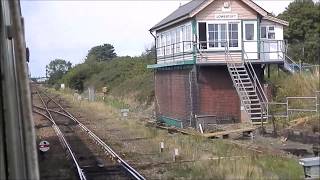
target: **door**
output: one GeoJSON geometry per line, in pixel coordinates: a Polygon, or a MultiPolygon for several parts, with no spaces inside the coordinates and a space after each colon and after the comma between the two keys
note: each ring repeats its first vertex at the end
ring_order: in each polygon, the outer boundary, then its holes
{"type": "Polygon", "coordinates": [[[244,58],[248,59],[252,59],[254,60],[258,59],[258,55],[257,32],[257,21],[243,21],[243,50],[245,51],[244,58]]]}

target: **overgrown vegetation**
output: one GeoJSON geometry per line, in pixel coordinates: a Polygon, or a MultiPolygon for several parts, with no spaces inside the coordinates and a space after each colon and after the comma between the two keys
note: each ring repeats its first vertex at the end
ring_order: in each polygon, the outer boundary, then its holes
{"type": "MultiPolygon", "coordinates": [[[[97,92],[101,92],[103,87],[107,87],[108,93],[114,96],[119,97],[132,97],[139,102],[145,102],[150,103],[153,99],[154,90],[153,89],[153,80],[152,71],[146,68],[148,64],[152,64],[154,60],[153,55],[147,53],[137,57],[117,57],[107,61],[99,61],[89,60],[72,68],[62,79],[62,80],[67,86],[80,92],[83,92],[87,87],[91,86],[95,87],[97,92]]],[[[92,58],[95,56],[91,54],[89,57],[92,58]]]]}
{"type": "Polygon", "coordinates": [[[268,83],[272,85],[273,91],[273,100],[277,102],[284,102],[286,97],[291,96],[314,96],[316,95],[316,91],[319,91],[320,89],[319,71],[312,72],[310,73],[306,72],[290,74],[281,71],[277,72],[276,68],[271,68],[272,73],[269,79],[267,79],[268,83]]]}

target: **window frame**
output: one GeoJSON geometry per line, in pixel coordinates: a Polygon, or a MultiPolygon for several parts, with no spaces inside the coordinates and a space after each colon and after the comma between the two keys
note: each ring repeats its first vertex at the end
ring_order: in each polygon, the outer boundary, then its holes
{"type": "Polygon", "coordinates": [[[265,40],[276,40],[276,30],[275,32],[276,26],[274,25],[261,25],[260,28],[260,39],[265,40]],[[266,28],[266,37],[262,38],[264,37],[261,37],[261,33],[262,35],[261,31],[263,27],[266,28]],[[273,38],[269,38],[269,33],[273,33],[274,34],[274,38],[272,39],[273,38]],[[273,30],[268,29],[271,27],[273,27],[273,30]]]}
{"type": "MultiPolygon", "coordinates": [[[[160,42],[160,50],[159,49],[160,54],[157,54],[157,57],[162,56],[169,56],[173,54],[174,53],[182,53],[184,49],[184,52],[192,50],[192,42],[188,43],[183,43],[183,41],[192,41],[193,37],[192,27],[192,23],[191,22],[187,22],[187,23],[182,24],[173,28],[168,29],[164,31],[158,32],[157,31],[156,36],[159,36],[160,42]],[[180,42],[177,42],[177,36],[179,36],[179,38],[180,42]],[[189,35],[187,32],[187,30],[190,30],[189,35]],[[172,37],[173,34],[176,37],[172,37]],[[187,35],[191,36],[187,38],[187,35]],[[175,44],[173,49],[173,45],[171,44],[175,44]],[[176,42],[171,42],[173,40],[176,42]]],[[[159,47],[155,47],[158,49],[159,47]]]]}
{"type": "MultiPolygon", "coordinates": [[[[215,20],[211,21],[197,21],[197,27],[199,22],[200,24],[201,22],[206,23],[206,27],[207,45],[207,49],[203,49],[203,50],[208,51],[224,51],[225,49],[225,47],[219,47],[221,46],[221,42],[219,46],[217,47],[209,47],[209,42],[208,44],[209,38],[209,24],[226,24],[226,39],[228,43],[229,41],[229,27],[228,29],[229,24],[237,24],[238,26],[238,47],[231,47],[229,46],[229,50],[241,50],[242,46],[242,36],[241,38],[242,31],[241,24],[241,20],[215,20]]],[[[219,28],[218,34],[218,38],[220,37],[221,29],[219,25],[218,30],[219,28]]],[[[198,30],[197,33],[199,33],[198,30]]],[[[196,40],[199,41],[199,39],[196,40]]],[[[227,44],[229,45],[229,43],[227,44]]],[[[218,40],[219,42],[219,39],[218,40]]]]}

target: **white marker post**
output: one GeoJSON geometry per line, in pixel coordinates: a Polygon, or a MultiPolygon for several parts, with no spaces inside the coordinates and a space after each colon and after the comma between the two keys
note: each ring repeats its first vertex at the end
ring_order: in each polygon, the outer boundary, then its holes
{"type": "Polygon", "coordinates": [[[199,122],[199,128],[202,135],[203,133],[203,129],[201,124],[199,122]]]}
{"type": "Polygon", "coordinates": [[[164,149],[164,142],[160,142],[160,153],[162,153],[164,149]]]}
{"type": "Polygon", "coordinates": [[[254,139],[254,137],[253,132],[250,132],[250,137],[252,142],[254,139]]]}
{"type": "Polygon", "coordinates": [[[179,157],[179,153],[178,148],[175,148],[174,151],[173,160],[175,163],[178,157],[179,157]]]}

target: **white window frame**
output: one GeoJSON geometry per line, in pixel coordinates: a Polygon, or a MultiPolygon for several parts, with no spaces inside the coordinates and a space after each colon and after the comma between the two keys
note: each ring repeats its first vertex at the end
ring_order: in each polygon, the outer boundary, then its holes
{"type": "MultiPolygon", "coordinates": [[[[241,38],[242,31],[241,24],[241,20],[215,20],[213,21],[199,21],[197,22],[197,26],[198,28],[198,24],[204,22],[202,23],[206,23],[206,32],[207,42],[209,41],[208,25],[211,24],[226,24],[226,31],[227,35],[226,36],[227,42],[229,42],[229,31],[228,24],[233,23],[239,24],[238,25],[238,47],[229,47],[229,50],[241,50],[242,46],[242,36],[241,38]]],[[[207,47],[208,48],[203,50],[206,51],[224,51],[225,49],[225,47],[209,47],[209,43],[207,43],[207,47]]],[[[219,34],[221,32],[218,32],[218,36],[219,34]]],[[[196,36],[199,37],[199,34],[196,36]]],[[[199,40],[200,39],[196,40],[199,41],[199,40]]],[[[199,33],[198,31],[197,33],[199,33]]]]}
{"type": "Polygon", "coordinates": [[[275,29],[276,27],[273,25],[261,25],[260,28],[260,39],[265,40],[275,40],[276,39],[275,36],[275,29]],[[266,29],[266,37],[264,38],[261,37],[261,31],[262,27],[265,27],[266,29]],[[270,39],[269,37],[269,33],[274,33],[274,39],[270,39]],[[271,27],[275,28],[272,30],[269,30],[270,26],[271,27]]]}
{"type": "Polygon", "coordinates": [[[192,43],[189,44],[185,42],[185,43],[182,42],[185,41],[192,41],[192,34],[193,36],[192,30],[192,26],[191,22],[187,22],[187,23],[174,27],[162,32],[156,34],[157,37],[158,35],[161,42],[160,43],[160,47],[161,47],[165,46],[166,47],[160,49],[161,54],[157,55],[160,56],[166,56],[171,55],[174,53],[182,53],[184,48],[184,51],[184,52],[192,50],[192,43]],[[187,34],[187,29],[191,30],[190,31],[190,32],[191,33],[187,34]],[[179,42],[178,43],[177,41],[177,36],[179,36],[179,42]],[[172,44],[175,44],[175,48],[171,48],[173,47],[172,44]],[[175,42],[171,42],[172,40],[173,38],[175,42]],[[171,37],[173,35],[176,37],[171,37]],[[187,35],[188,35],[191,37],[187,37],[187,35]],[[178,47],[177,45],[179,43],[178,47]],[[171,33],[174,32],[176,33],[171,33]],[[166,45],[171,45],[169,46],[166,45]]]}
{"type": "MultiPolygon", "coordinates": [[[[256,33],[257,29],[257,21],[244,21],[243,24],[243,28],[245,29],[243,35],[244,33],[244,41],[248,42],[253,41],[253,42],[257,41],[257,31],[256,33]],[[253,39],[251,40],[247,40],[246,37],[246,33],[247,33],[245,28],[247,24],[253,25],[253,34],[254,32],[253,37],[253,39]]],[[[261,32],[261,27],[260,30],[261,32]]]]}

